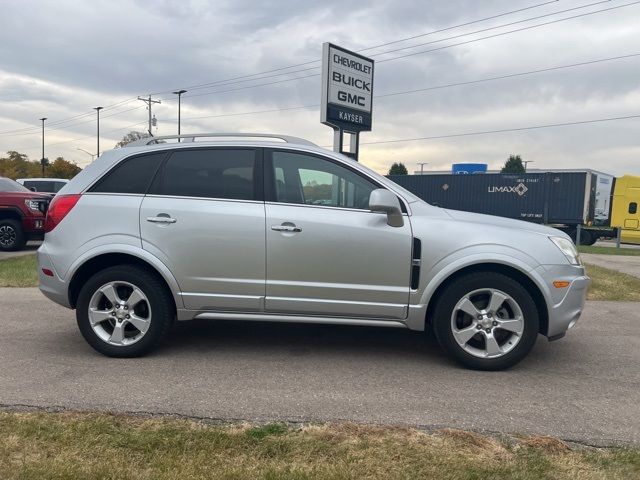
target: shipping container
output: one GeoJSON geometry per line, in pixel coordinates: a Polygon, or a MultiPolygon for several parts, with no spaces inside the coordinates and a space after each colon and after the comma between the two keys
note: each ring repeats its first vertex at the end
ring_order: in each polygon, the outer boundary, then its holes
{"type": "Polygon", "coordinates": [[[594,223],[597,178],[595,174],[586,172],[548,173],[507,174],[452,175],[419,175],[389,176],[392,180],[415,194],[430,204],[446,208],[494,215],[540,223],[554,223],[572,225],[594,223]]]}
{"type": "MultiPolygon", "coordinates": [[[[542,172],[518,174],[487,174],[465,175],[444,174],[428,175],[407,175],[389,176],[392,180],[431,204],[445,208],[499,216],[537,223],[555,225],[576,239],[577,225],[590,227],[596,223],[596,200],[611,195],[601,190],[597,196],[598,174],[592,171],[542,172]]],[[[581,244],[592,244],[600,237],[612,237],[615,233],[610,229],[581,229],[581,244]]]]}

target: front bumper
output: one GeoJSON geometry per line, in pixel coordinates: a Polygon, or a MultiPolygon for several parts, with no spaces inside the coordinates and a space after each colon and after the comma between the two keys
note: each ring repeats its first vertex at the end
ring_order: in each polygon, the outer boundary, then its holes
{"type": "Polygon", "coordinates": [[[572,328],[581,316],[586,300],[588,289],[591,283],[591,279],[585,274],[584,268],[580,267],[563,267],[547,267],[545,274],[546,284],[549,285],[549,297],[550,299],[548,313],[548,327],[546,335],[550,340],[555,340],[563,337],[568,329],[572,328]],[[555,289],[552,282],[555,280],[563,280],[570,281],[570,286],[560,289],[555,289]]]}

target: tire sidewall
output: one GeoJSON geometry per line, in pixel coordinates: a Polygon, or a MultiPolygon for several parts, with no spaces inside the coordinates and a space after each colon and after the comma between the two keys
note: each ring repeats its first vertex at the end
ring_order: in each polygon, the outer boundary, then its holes
{"type": "Polygon", "coordinates": [[[156,276],[143,269],[133,266],[124,266],[120,265],[108,268],[92,276],[85,284],[80,291],[76,307],[76,317],[79,329],[86,341],[96,350],[105,355],[115,357],[135,357],[144,355],[156,347],[165,335],[172,323],[175,314],[170,297],[170,293],[156,276]],[[117,346],[108,344],[97,336],[90,324],[88,313],[90,301],[95,292],[102,286],[112,281],[121,281],[130,283],[136,286],[146,295],[152,311],[151,323],[148,330],[142,338],[134,344],[125,346],[117,346]]]}
{"type": "Polygon", "coordinates": [[[441,346],[458,362],[469,368],[484,370],[499,370],[512,367],[524,358],[532,348],[536,341],[539,330],[539,312],[533,299],[524,287],[517,280],[499,273],[488,272],[470,274],[455,280],[446,289],[438,300],[434,313],[433,325],[436,336],[441,346]],[[472,291],[487,288],[492,288],[502,291],[512,297],[518,304],[523,313],[524,321],[524,330],[521,338],[517,345],[509,352],[499,358],[482,358],[472,355],[464,350],[454,338],[451,326],[451,316],[456,305],[463,297],[472,291]]]}
{"type": "Polygon", "coordinates": [[[26,242],[23,230],[21,225],[18,221],[11,219],[7,219],[3,220],[0,220],[0,227],[5,226],[9,226],[14,230],[15,234],[15,242],[9,246],[5,246],[0,243],[0,251],[14,251],[19,250],[23,248],[26,242]]]}

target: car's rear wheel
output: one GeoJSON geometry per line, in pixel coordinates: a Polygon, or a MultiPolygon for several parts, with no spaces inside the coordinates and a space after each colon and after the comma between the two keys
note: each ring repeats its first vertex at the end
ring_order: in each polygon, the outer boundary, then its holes
{"type": "Polygon", "coordinates": [[[11,219],[0,220],[0,251],[14,251],[22,249],[26,243],[26,238],[22,229],[22,227],[19,221],[11,219]]]}
{"type": "Polygon", "coordinates": [[[525,288],[514,278],[495,272],[477,272],[459,278],[453,281],[438,299],[434,312],[433,324],[436,336],[442,348],[460,363],[470,368],[484,370],[498,370],[511,367],[523,359],[529,352],[535,343],[539,329],[539,315],[535,302],[525,288]]]}
{"type": "Polygon", "coordinates": [[[76,311],[77,323],[82,334],[88,343],[99,352],[111,357],[134,357],[144,355],[154,349],[166,335],[175,317],[175,311],[168,288],[157,276],[144,269],[129,265],[121,265],[108,268],[92,276],[82,288],[79,294],[76,311]]]}

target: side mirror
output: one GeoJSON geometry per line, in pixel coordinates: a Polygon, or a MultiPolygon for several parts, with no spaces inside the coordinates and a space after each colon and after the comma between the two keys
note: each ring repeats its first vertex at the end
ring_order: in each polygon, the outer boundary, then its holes
{"type": "Polygon", "coordinates": [[[387,214],[387,224],[393,227],[402,227],[404,224],[400,203],[396,195],[390,191],[382,188],[371,191],[369,202],[369,209],[373,212],[383,212],[387,214]]]}

